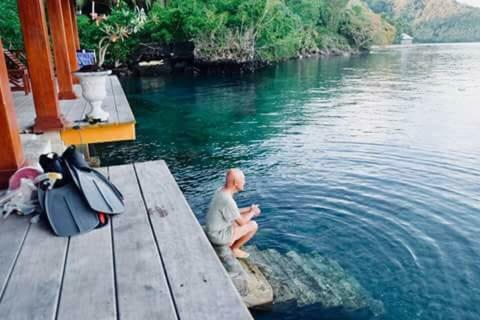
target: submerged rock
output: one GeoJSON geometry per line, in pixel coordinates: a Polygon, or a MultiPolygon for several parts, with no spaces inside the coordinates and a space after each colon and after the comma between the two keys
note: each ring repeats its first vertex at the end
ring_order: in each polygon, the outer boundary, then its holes
{"type": "Polygon", "coordinates": [[[243,300],[247,306],[247,307],[252,308],[266,310],[270,309],[273,302],[273,289],[268,281],[257,265],[252,262],[248,260],[239,260],[242,267],[246,272],[247,276],[247,283],[248,291],[247,295],[243,297],[243,300]]]}
{"type": "Polygon", "coordinates": [[[247,307],[252,308],[263,308],[272,304],[273,300],[273,290],[266,278],[256,265],[248,261],[240,261],[235,258],[230,248],[227,245],[221,246],[213,245],[215,250],[231,279],[234,285],[237,289],[247,307]]]}
{"type": "Polygon", "coordinates": [[[337,319],[341,318],[370,319],[381,316],[384,312],[383,304],[379,301],[372,299],[358,281],[347,273],[337,262],[324,257],[318,254],[301,254],[291,251],[284,255],[273,249],[260,250],[253,246],[245,248],[250,254],[250,261],[258,266],[272,287],[274,295],[273,309],[278,311],[295,309],[295,312],[310,312],[314,311],[319,314],[318,319],[337,319]]]}
{"type": "Polygon", "coordinates": [[[371,298],[366,290],[335,261],[322,256],[316,253],[306,254],[300,254],[293,251],[283,254],[273,249],[261,250],[254,246],[245,247],[250,254],[250,258],[246,260],[237,260],[228,246],[214,246],[215,250],[238,291],[247,306],[256,310],[273,310],[279,314],[284,313],[299,315],[316,313],[316,319],[372,319],[380,317],[385,313],[382,302],[371,298]]]}

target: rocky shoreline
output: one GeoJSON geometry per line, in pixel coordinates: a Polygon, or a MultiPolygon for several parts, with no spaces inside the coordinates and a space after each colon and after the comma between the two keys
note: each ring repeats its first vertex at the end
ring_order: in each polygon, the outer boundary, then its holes
{"type": "MultiPolygon", "coordinates": [[[[144,44],[131,56],[128,65],[117,68],[111,68],[114,74],[122,76],[159,76],[173,74],[237,74],[252,73],[275,63],[258,60],[246,61],[239,62],[233,59],[212,59],[208,60],[195,57],[195,51],[193,43],[189,42],[180,42],[169,45],[159,44],[144,44]]],[[[346,50],[334,48],[329,49],[321,49],[306,52],[290,59],[319,58],[327,58],[337,56],[350,56],[364,53],[357,50],[346,50]]]]}

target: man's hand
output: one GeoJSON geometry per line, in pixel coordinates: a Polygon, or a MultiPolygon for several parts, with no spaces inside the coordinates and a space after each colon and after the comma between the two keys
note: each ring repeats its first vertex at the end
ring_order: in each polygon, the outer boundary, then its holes
{"type": "Polygon", "coordinates": [[[260,215],[261,211],[258,205],[256,204],[252,204],[250,208],[250,210],[253,214],[255,218],[256,217],[260,215]]]}

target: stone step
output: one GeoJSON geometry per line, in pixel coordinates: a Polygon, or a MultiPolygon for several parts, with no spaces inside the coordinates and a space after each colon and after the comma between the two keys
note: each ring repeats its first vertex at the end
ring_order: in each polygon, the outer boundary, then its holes
{"type": "Polygon", "coordinates": [[[284,271],[281,267],[280,264],[272,253],[277,252],[273,249],[260,251],[253,256],[254,262],[258,261],[254,259],[259,259],[265,267],[262,271],[263,271],[267,279],[270,283],[273,289],[274,293],[274,304],[294,303],[296,306],[296,295],[288,285],[289,280],[289,276],[284,271]]]}
{"type": "Polygon", "coordinates": [[[341,318],[369,319],[384,314],[383,302],[372,299],[356,279],[351,276],[335,261],[324,257],[317,253],[309,254],[301,254],[291,251],[284,255],[273,249],[261,250],[252,246],[245,249],[250,253],[250,258],[253,263],[257,264],[273,288],[274,296],[274,308],[289,310],[299,307],[298,311],[314,310],[328,317],[341,318]]]}
{"type": "Polygon", "coordinates": [[[346,273],[344,269],[335,261],[328,259],[317,254],[314,254],[307,257],[306,260],[309,260],[314,272],[316,271],[323,279],[325,285],[333,289],[335,296],[339,299],[338,303],[347,309],[354,310],[363,308],[369,305],[364,290],[355,278],[346,273]]]}
{"type": "Polygon", "coordinates": [[[242,298],[248,308],[263,309],[267,310],[270,309],[273,302],[273,289],[261,270],[260,270],[256,264],[247,259],[243,259],[238,261],[242,267],[246,272],[247,278],[247,284],[248,290],[246,295],[242,296],[242,298]]]}
{"type": "Polygon", "coordinates": [[[293,291],[297,299],[297,304],[300,306],[306,305],[314,303],[317,299],[316,295],[302,272],[298,272],[296,267],[289,259],[282,255],[278,251],[272,250],[268,250],[273,259],[277,262],[277,266],[283,270],[286,275],[285,283],[288,288],[293,291]]]}
{"type": "Polygon", "coordinates": [[[309,301],[305,304],[319,303],[325,308],[332,308],[342,306],[342,300],[334,289],[330,284],[327,277],[324,274],[317,272],[312,260],[309,256],[304,255],[300,255],[293,251],[291,251],[286,254],[291,259],[291,263],[294,264],[297,270],[298,274],[303,274],[305,281],[308,281],[309,285],[316,295],[315,301],[309,301]]]}

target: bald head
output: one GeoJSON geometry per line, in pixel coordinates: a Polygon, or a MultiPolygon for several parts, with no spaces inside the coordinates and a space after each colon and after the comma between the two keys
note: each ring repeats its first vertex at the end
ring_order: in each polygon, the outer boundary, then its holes
{"type": "Polygon", "coordinates": [[[240,169],[234,168],[233,169],[229,169],[226,174],[225,187],[225,189],[229,189],[230,191],[235,192],[243,191],[245,183],[245,177],[243,173],[240,169]]]}

